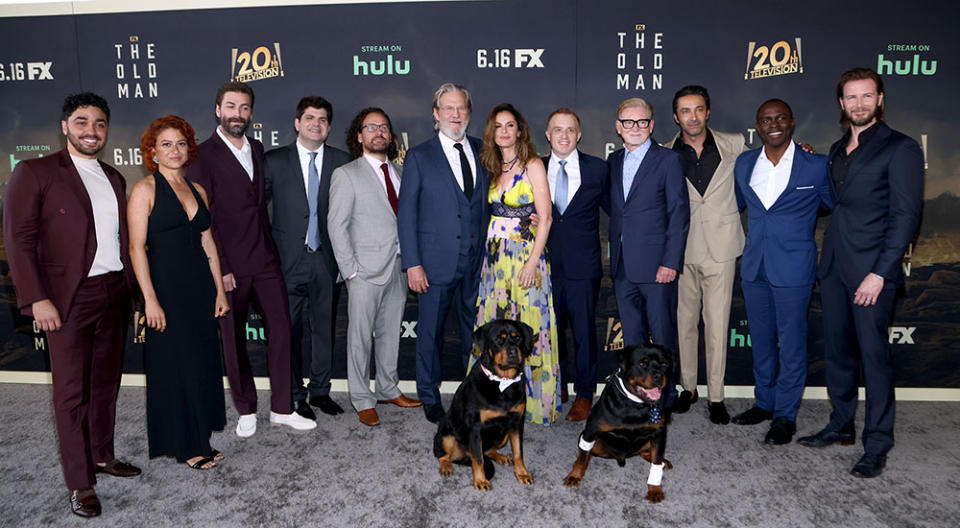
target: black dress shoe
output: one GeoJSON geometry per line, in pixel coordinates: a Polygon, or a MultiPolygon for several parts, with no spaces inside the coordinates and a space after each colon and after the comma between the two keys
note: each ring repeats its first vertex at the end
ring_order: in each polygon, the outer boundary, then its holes
{"type": "Polygon", "coordinates": [[[311,406],[319,408],[324,413],[330,415],[336,415],[341,414],[345,411],[328,395],[324,395],[320,396],[314,396],[309,399],[309,403],[311,406]]]}
{"type": "Polygon", "coordinates": [[[311,407],[309,406],[305,400],[298,400],[293,403],[293,411],[304,418],[311,420],[316,421],[316,415],[311,407]]]}
{"type": "Polygon", "coordinates": [[[71,511],[76,515],[86,518],[95,517],[101,515],[101,505],[97,496],[92,488],[81,490],[75,490],[70,497],[71,511]]]}
{"type": "Polygon", "coordinates": [[[829,430],[826,428],[813,435],[798,438],[797,442],[808,447],[823,447],[838,443],[845,446],[855,444],[855,434],[852,430],[846,431],[841,430],[840,432],[829,430]]]}
{"type": "Polygon", "coordinates": [[[859,461],[855,464],[850,473],[856,477],[865,478],[871,478],[879,476],[881,474],[886,463],[886,455],[878,455],[864,454],[859,461]]]}
{"type": "Polygon", "coordinates": [[[104,473],[119,477],[133,477],[141,474],[141,469],[130,464],[115,459],[102,466],[95,464],[95,473],[104,473]]]}
{"type": "Polygon", "coordinates": [[[682,414],[687,412],[692,404],[698,401],[698,394],[695,388],[693,392],[685,390],[681,392],[673,407],[673,413],[682,414]]]}
{"type": "Polygon", "coordinates": [[[730,417],[723,401],[717,402],[708,402],[709,418],[712,423],[722,425],[727,425],[730,421],[730,417]]]}
{"type": "Polygon", "coordinates": [[[739,425],[755,425],[772,418],[772,413],[757,406],[753,406],[748,410],[733,417],[732,422],[739,425]]]}
{"type": "Polygon", "coordinates": [[[795,422],[783,417],[779,417],[774,419],[769,430],[765,436],[764,442],[769,445],[782,445],[791,442],[792,438],[796,431],[796,427],[795,422]]]}
{"type": "Polygon", "coordinates": [[[444,414],[444,410],[441,404],[428,404],[423,406],[426,418],[432,423],[437,423],[443,418],[444,414]]]}

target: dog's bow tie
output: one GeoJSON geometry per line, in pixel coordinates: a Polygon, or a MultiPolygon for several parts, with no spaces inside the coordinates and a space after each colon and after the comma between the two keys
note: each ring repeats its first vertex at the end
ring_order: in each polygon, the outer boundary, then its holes
{"type": "Polygon", "coordinates": [[[481,363],[480,366],[485,375],[491,380],[499,383],[499,388],[500,392],[504,391],[511,385],[520,381],[522,376],[523,375],[519,374],[513,378],[506,378],[500,377],[496,375],[490,371],[484,366],[481,363]]]}

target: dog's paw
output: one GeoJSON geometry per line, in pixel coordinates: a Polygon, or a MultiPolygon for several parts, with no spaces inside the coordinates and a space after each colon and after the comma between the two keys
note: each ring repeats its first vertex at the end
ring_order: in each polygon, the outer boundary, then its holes
{"type": "Polygon", "coordinates": [[[533,476],[528,472],[523,473],[515,473],[516,478],[518,482],[525,485],[529,485],[533,484],[534,480],[533,476]]]}
{"type": "Polygon", "coordinates": [[[512,465],[513,461],[512,457],[498,452],[489,452],[485,455],[496,463],[503,466],[512,465]]]}
{"type": "Polygon", "coordinates": [[[564,485],[568,487],[579,487],[581,483],[581,477],[570,474],[564,480],[564,485]]]}
{"type": "Polygon", "coordinates": [[[454,468],[452,464],[448,461],[441,461],[440,464],[439,472],[442,477],[447,477],[452,476],[454,472],[454,468]]]}
{"type": "Polygon", "coordinates": [[[487,491],[491,490],[491,485],[489,481],[485,479],[481,480],[477,480],[475,479],[473,484],[475,489],[481,491],[487,491]]]}
{"type": "Polygon", "coordinates": [[[673,467],[672,463],[668,460],[664,458],[663,460],[662,458],[662,463],[664,467],[664,470],[668,470],[673,469],[673,467]]]}
{"type": "Polygon", "coordinates": [[[664,499],[664,495],[663,490],[661,486],[648,485],[648,492],[645,498],[651,503],[661,503],[664,499]]]}

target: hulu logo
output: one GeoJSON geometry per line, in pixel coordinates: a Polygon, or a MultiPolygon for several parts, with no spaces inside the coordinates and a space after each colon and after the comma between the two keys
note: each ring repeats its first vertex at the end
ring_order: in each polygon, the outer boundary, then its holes
{"type": "Polygon", "coordinates": [[[914,54],[912,59],[904,60],[891,60],[884,59],[884,54],[878,54],[877,71],[880,75],[925,75],[930,76],[935,74],[937,70],[937,60],[921,60],[919,54],[914,54]]]}
{"type": "Polygon", "coordinates": [[[385,59],[364,61],[359,59],[357,55],[353,55],[353,76],[382,75],[407,75],[410,71],[410,60],[404,60],[394,59],[392,54],[388,54],[385,59]]]}
{"type": "Polygon", "coordinates": [[[745,346],[752,347],[751,337],[749,333],[743,334],[738,333],[736,329],[730,329],[730,336],[729,347],[734,348],[744,348],[745,346]]]}

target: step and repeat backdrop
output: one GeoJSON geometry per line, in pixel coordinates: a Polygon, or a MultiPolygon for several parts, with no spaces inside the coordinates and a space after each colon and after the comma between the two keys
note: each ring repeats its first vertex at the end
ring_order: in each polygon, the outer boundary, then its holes
{"type": "MultiPolygon", "coordinates": [[[[767,98],[780,97],[793,105],[797,138],[824,152],[842,133],[834,85],[841,72],[855,66],[875,67],[886,79],[886,122],[918,140],[926,155],[925,204],[922,226],[902,265],[908,277],[890,332],[901,387],[960,387],[960,157],[952,104],[958,84],[958,40],[950,23],[960,12],[954,1],[915,4],[878,0],[865,9],[846,11],[833,2],[795,3],[666,2],[555,0],[550,1],[405,3],[244,8],[159,12],[0,18],[0,195],[4,192],[14,166],[21,160],[53,154],[65,145],[58,123],[65,94],[93,90],[108,98],[112,111],[108,143],[101,158],[122,171],[130,186],[145,174],[138,146],[140,135],[152,119],[172,112],[189,120],[202,141],[215,131],[214,98],[218,85],[232,79],[248,82],[257,94],[251,131],[269,149],[294,142],[294,106],[303,95],[323,95],[334,104],[334,121],[328,143],[343,149],[348,122],[363,106],[380,106],[390,114],[402,145],[408,148],[432,136],[431,95],[443,81],[465,84],[473,94],[474,111],[469,132],[478,136],[491,106],[506,100],[526,114],[541,154],[550,151],[542,132],[549,112],[563,105],[577,110],[583,123],[582,151],[604,158],[622,145],[614,130],[617,103],[629,97],[643,97],[655,106],[655,140],[666,142],[678,132],[671,110],[672,93],[686,84],[703,84],[712,94],[712,128],[740,132],[751,149],[761,146],[754,130],[756,108],[767,98]]],[[[45,339],[28,318],[19,316],[4,252],[0,280],[0,371],[44,371],[49,365],[45,339]]],[[[728,384],[752,385],[749,326],[738,285],[729,324],[728,384]]],[[[601,377],[612,371],[614,351],[623,346],[611,280],[605,277],[596,324],[601,341],[601,377]]],[[[810,385],[824,385],[820,297],[815,291],[810,309],[810,385]]],[[[413,380],[417,298],[410,295],[401,329],[401,378],[413,380]]],[[[245,328],[259,376],[265,374],[265,333],[254,309],[245,328]]],[[[334,376],[345,378],[345,298],[340,298],[334,376]]],[[[446,380],[463,375],[455,351],[458,338],[452,319],[448,322],[446,380]]],[[[141,372],[143,348],[130,338],[124,371],[141,372]]]]}

